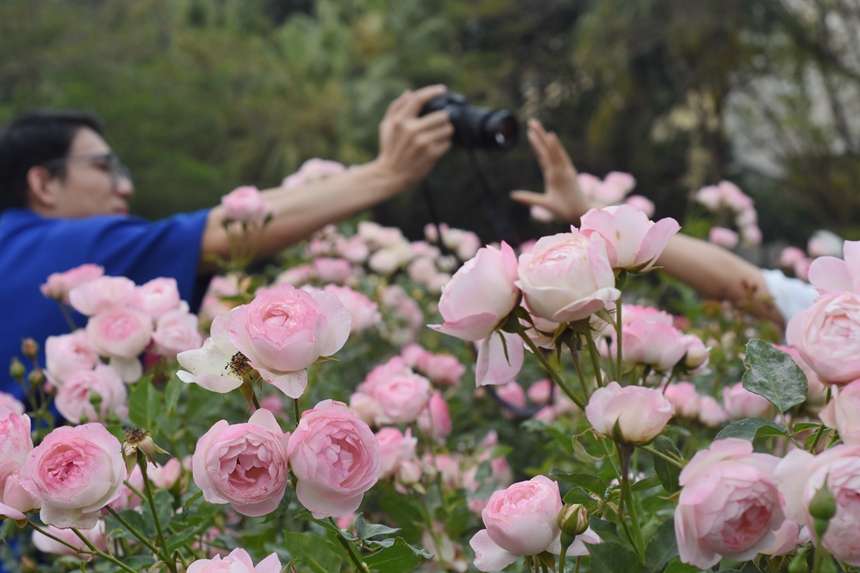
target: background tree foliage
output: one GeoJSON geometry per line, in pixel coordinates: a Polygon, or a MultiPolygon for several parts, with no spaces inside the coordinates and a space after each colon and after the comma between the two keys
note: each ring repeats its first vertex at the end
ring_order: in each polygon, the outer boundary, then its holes
{"type": "MultiPolygon", "coordinates": [[[[30,107],[93,109],[106,120],[108,140],[133,170],[137,192],[133,209],[151,219],[213,204],[225,192],[243,183],[272,187],[309,157],[326,157],[350,164],[373,158],[377,148],[377,124],[390,100],[407,88],[440,81],[481,105],[513,110],[522,119],[537,117],[560,134],[580,170],[602,175],[612,170],[630,171],[640,181],[636,191],[657,202],[659,216],[684,217],[692,212],[687,200],[689,192],[728,177],[757,199],[765,237],[803,243],[813,229],[824,227],[860,239],[860,109],[860,9],[854,0],[289,0],[140,0],[130,3],[93,0],[0,0],[0,124],[30,107]]],[[[472,160],[483,170],[501,211],[511,215],[522,238],[534,235],[526,210],[507,201],[507,191],[518,188],[540,189],[540,174],[523,137],[517,149],[507,154],[451,152],[433,173],[428,184],[441,220],[476,230],[489,240],[497,236],[472,160]]],[[[416,235],[430,216],[421,190],[412,190],[378,209],[377,216],[416,235]]]]}

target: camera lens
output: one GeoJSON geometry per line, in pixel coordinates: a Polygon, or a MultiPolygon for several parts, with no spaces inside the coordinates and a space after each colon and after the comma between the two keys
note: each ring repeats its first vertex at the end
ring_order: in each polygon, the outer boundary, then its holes
{"type": "Polygon", "coordinates": [[[485,137],[492,140],[491,146],[504,150],[512,149],[516,144],[518,136],[518,124],[515,118],[507,111],[496,111],[487,117],[483,130],[485,137]]]}
{"type": "Polygon", "coordinates": [[[496,149],[507,150],[511,149],[516,145],[519,131],[517,120],[509,111],[470,106],[464,95],[449,92],[428,102],[421,111],[420,116],[439,110],[446,110],[455,130],[452,143],[468,148],[496,149]]]}

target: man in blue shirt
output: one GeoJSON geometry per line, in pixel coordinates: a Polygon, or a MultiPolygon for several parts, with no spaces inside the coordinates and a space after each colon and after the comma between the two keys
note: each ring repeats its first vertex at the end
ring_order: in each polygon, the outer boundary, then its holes
{"type": "MultiPolygon", "coordinates": [[[[229,258],[230,242],[222,223],[225,211],[219,206],[154,222],[128,216],[128,200],[134,191],[130,176],[101,135],[100,122],[89,114],[32,112],[16,118],[0,136],[0,299],[4,304],[0,332],[0,390],[22,397],[23,393],[6,372],[13,356],[27,363],[21,352],[21,339],[31,337],[43,344],[47,337],[70,331],[55,302],[43,297],[38,287],[51,275],[89,262],[103,266],[107,275],[128,277],[140,285],[156,277],[175,277],[182,298],[193,303],[200,299],[201,281],[215,270],[210,256],[229,258]]],[[[388,199],[421,179],[450,147],[453,129],[444,110],[418,117],[423,104],[446,91],[443,86],[431,86],[404,93],[390,105],[380,125],[380,152],[376,159],[337,176],[300,187],[271,189],[263,192],[273,216],[264,233],[257,256],[266,258],[324,226],[388,199]]]]}

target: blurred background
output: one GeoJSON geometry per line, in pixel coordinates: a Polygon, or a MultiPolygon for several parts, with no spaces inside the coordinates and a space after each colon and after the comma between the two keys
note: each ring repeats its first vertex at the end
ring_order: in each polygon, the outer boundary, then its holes
{"type": "MultiPolygon", "coordinates": [[[[0,124],[31,107],[90,109],[105,119],[107,140],[131,168],[137,192],[133,212],[151,219],[210,205],[238,185],[274,186],[309,158],[320,157],[350,164],[371,160],[377,152],[377,125],[388,103],[405,89],[440,82],[468,96],[473,104],[512,110],[522,121],[534,116],[560,135],[580,171],[602,176],[611,171],[631,172],[639,183],[634,191],[656,202],[656,217],[672,216],[689,223],[685,230],[698,235],[691,192],[730,179],[755,199],[764,240],[803,245],[814,229],[827,228],[849,239],[860,239],[860,7],[858,0],[149,0],[0,0],[0,124]]],[[[428,181],[441,220],[495,240],[475,171],[466,152],[455,149],[437,167],[428,181]]],[[[503,210],[511,216],[524,239],[547,231],[531,223],[527,209],[510,203],[506,192],[515,189],[541,190],[540,174],[524,136],[513,152],[478,152],[477,159],[503,210]]],[[[427,204],[417,188],[376,209],[379,222],[398,225],[413,239],[429,219],[427,204]]]]}

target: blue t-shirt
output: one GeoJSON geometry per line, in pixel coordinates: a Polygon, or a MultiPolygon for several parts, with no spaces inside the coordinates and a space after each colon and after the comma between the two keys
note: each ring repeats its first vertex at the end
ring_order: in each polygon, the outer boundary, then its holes
{"type": "MultiPolygon", "coordinates": [[[[40,365],[44,367],[44,342],[48,336],[69,333],[70,329],[56,302],[43,296],[39,288],[51,273],[62,272],[86,263],[101,265],[108,276],[125,276],[139,285],[158,277],[176,278],[180,295],[196,310],[202,295],[202,286],[197,273],[202,238],[209,210],[203,210],[152,222],[140,218],[109,215],[77,219],[44,218],[26,209],[8,209],[0,213],[0,334],[0,390],[22,398],[24,392],[10,377],[8,367],[13,356],[17,356],[29,370],[32,364],[20,352],[22,338],[33,338],[40,344],[40,365]]],[[[73,316],[79,328],[85,326],[86,318],[74,312],[73,316]]]]}

